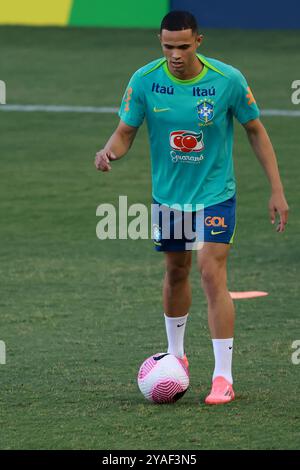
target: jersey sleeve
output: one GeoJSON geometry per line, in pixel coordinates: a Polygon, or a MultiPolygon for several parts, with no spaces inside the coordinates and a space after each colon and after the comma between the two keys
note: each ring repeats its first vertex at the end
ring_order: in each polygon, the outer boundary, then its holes
{"type": "Polygon", "coordinates": [[[236,70],[232,77],[232,83],[231,102],[230,104],[233,114],[241,124],[244,124],[251,120],[258,118],[260,114],[259,110],[252,92],[245,78],[242,73],[236,70]]]}
{"type": "Polygon", "coordinates": [[[124,95],[122,101],[119,111],[119,116],[124,123],[130,126],[138,127],[142,124],[145,116],[144,95],[139,72],[136,72],[131,78],[127,87],[124,95]]]}

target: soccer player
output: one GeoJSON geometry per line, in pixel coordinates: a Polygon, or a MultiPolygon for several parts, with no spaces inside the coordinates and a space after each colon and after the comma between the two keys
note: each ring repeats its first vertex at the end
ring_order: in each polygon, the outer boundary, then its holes
{"type": "MultiPolygon", "coordinates": [[[[203,39],[193,15],[184,11],[172,11],[163,18],[159,36],[164,56],[142,67],[134,73],[125,92],[119,113],[120,123],[103,149],[96,153],[95,164],[97,169],[105,172],[111,170],[111,163],[125,155],[131,146],[138,130],[145,118],[148,124],[151,152],[153,199],[159,208],[175,204],[188,205],[195,226],[196,204],[204,204],[204,220],[203,247],[197,251],[197,261],[208,306],[208,320],[212,341],[215,363],[212,379],[212,389],[204,401],[208,404],[222,404],[233,400],[232,358],[234,329],[234,306],[227,288],[227,260],[235,229],[236,188],[232,158],[233,136],[233,116],[244,127],[251,146],[268,177],[271,191],[269,206],[271,223],[275,224],[276,212],[280,215],[276,231],[283,232],[287,223],[288,209],[274,151],[267,133],[259,118],[259,111],[252,93],[242,73],[235,68],[220,61],[198,54],[197,50],[203,39]]],[[[179,239],[174,236],[175,225],[183,222],[177,213],[170,221],[170,236],[164,236],[161,218],[154,228],[154,240],[156,251],[164,251],[166,268],[163,290],[163,301],[169,352],[180,358],[188,368],[188,362],[184,349],[184,337],[191,301],[191,291],[189,279],[193,250],[188,249],[185,234],[179,239]]]]}

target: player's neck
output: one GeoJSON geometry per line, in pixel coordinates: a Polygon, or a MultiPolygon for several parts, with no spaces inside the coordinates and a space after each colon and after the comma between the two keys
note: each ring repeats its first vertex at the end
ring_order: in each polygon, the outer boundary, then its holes
{"type": "Polygon", "coordinates": [[[168,64],[169,71],[177,78],[183,80],[189,80],[194,78],[200,74],[202,72],[204,65],[196,55],[193,63],[188,69],[180,71],[178,70],[174,70],[171,65],[168,64]]]}

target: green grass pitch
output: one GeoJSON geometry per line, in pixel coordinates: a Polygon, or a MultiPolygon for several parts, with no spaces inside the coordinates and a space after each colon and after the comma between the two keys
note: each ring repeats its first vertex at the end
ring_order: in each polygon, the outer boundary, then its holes
{"type": "MultiPolygon", "coordinates": [[[[103,202],[117,203],[119,195],[128,195],[129,202],[151,203],[150,168],[146,127],[142,128],[129,155],[114,165],[111,174],[96,173],[93,164],[95,152],[104,144],[118,122],[116,115],[23,113],[0,113],[1,148],[0,338],[7,346],[7,364],[0,366],[0,449],[291,449],[299,447],[299,366],[291,364],[292,342],[300,338],[299,325],[299,184],[296,177],[299,172],[300,118],[280,117],[263,118],[276,150],[291,212],[286,234],[277,234],[268,219],[268,184],[240,126],[236,126],[235,163],[238,186],[238,226],[229,264],[229,289],[234,290],[267,290],[269,297],[235,302],[237,313],[234,360],[236,402],[220,407],[204,407],[203,400],[209,389],[213,359],[206,317],[206,304],[195,267],[192,274],[193,303],[186,333],[186,347],[191,367],[191,388],[181,401],[171,406],[154,406],[144,400],[137,387],[136,376],[140,364],[148,355],[166,349],[166,342],[161,300],[163,256],[154,251],[151,241],[99,241],[96,237],[96,207],[103,202]]],[[[1,27],[0,32],[0,79],[7,83],[7,103],[118,106],[130,74],[149,60],[162,56],[155,31],[1,27]]],[[[297,109],[291,102],[291,82],[300,78],[299,32],[219,31],[207,31],[201,53],[233,64],[245,73],[261,108],[297,109]]]]}

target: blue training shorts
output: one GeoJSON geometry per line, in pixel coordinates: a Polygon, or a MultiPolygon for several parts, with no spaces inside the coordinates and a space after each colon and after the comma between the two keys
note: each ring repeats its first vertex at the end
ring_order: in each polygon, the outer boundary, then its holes
{"type": "Polygon", "coordinates": [[[236,195],[221,203],[208,207],[196,212],[186,212],[179,210],[173,211],[153,199],[152,212],[152,221],[154,221],[152,231],[154,244],[157,251],[189,251],[195,242],[213,242],[229,244],[233,243],[236,220],[236,195]],[[167,217],[163,217],[162,212],[166,208],[169,212],[167,217]],[[190,231],[185,228],[190,226],[190,231]]]}

